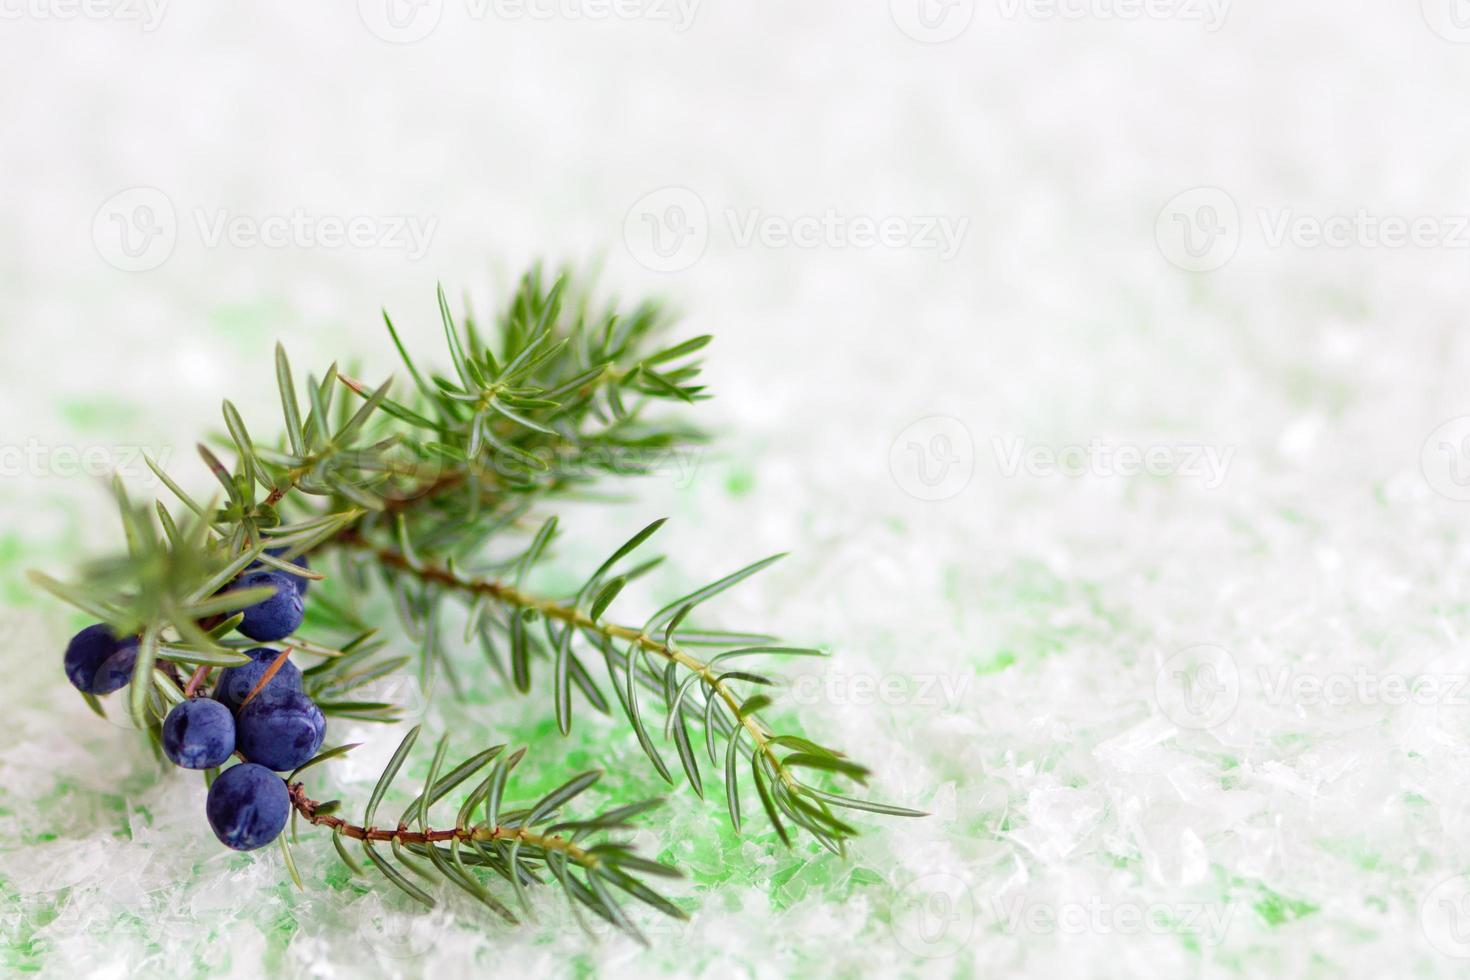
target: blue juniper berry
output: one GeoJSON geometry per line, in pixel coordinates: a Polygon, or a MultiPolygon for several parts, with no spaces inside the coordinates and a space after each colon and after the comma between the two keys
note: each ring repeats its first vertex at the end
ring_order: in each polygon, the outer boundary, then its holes
{"type": "Polygon", "coordinates": [[[74,687],[83,692],[105,694],[126,685],[131,676],[133,662],[136,657],[138,641],[136,637],[117,637],[108,625],[99,623],[88,627],[76,634],[69,643],[64,656],[64,667],[68,679],[74,687]],[[102,669],[111,662],[105,673],[102,669]]]}
{"type": "MultiPolygon", "coordinates": [[[[280,651],[269,647],[257,647],[243,652],[253,659],[249,664],[224,669],[219,676],[212,697],[227,707],[231,713],[237,713],[242,703],[254,688],[269,667],[278,657],[280,651]]],[[[299,668],[288,659],[280,667],[267,685],[256,695],[257,699],[268,698],[287,692],[301,692],[303,685],[302,675],[299,668]]]]}
{"type": "Polygon", "coordinates": [[[226,769],[210,787],[206,802],[206,815],[211,827],[221,842],[233,849],[243,851],[258,849],[274,841],[286,824],[290,810],[289,792],[283,779],[263,766],[245,763],[226,769]]]}
{"type": "Polygon", "coordinates": [[[303,596],[294,583],[294,577],[276,570],[263,568],[245,572],[235,582],[240,589],[267,586],[275,590],[275,595],[242,610],[244,617],[238,628],[243,635],[262,642],[272,642],[288,636],[301,626],[304,616],[303,596]]]}
{"type": "MultiPolygon", "coordinates": [[[[305,576],[297,575],[267,566],[260,561],[256,561],[246,568],[247,572],[258,569],[268,569],[276,571],[288,577],[300,595],[304,598],[308,590],[311,580],[305,576]]],[[[288,559],[284,557],[291,549],[287,546],[266,549],[266,553],[274,557],[285,560],[306,570],[310,570],[310,564],[306,555],[298,555],[288,559]]]]}
{"type": "Polygon", "coordinates": [[[237,746],[246,759],[276,771],[286,771],[296,768],[311,759],[322,745],[325,729],[325,716],[319,707],[306,695],[298,692],[286,692],[268,699],[256,697],[242,707],[237,715],[237,746]]]}
{"type": "Polygon", "coordinates": [[[161,735],[162,746],[166,756],[177,765],[185,769],[202,770],[223,765],[235,751],[235,720],[229,709],[218,701],[206,698],[196,698],[176,704],[164,720],[161,735]]]}

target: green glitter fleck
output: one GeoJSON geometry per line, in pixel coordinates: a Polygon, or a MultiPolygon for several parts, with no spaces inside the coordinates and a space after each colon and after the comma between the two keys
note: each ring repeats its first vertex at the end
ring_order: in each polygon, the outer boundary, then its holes
{"type": "Polygon", "coordinates": [[[982,674],[998,673],[1005,670],[1015,664],[1016,660],[1015,654],[1009,650],[998,650],[991,658],[981,662],[976,669],[977,673],[982,674]]]}
{"type": "Polygon", "coordinates": [[[1252,906],[1265,923],[1273,928],[1302,918],[1317,912],[1320,908],[1308,902],[1290,899],[1263,886],[1262,895],[1252,906]]]}
{"type": "Polygon", "coordinates": [[[755,477],[753,471],[745,468],[741,468],[731,472],[726,478],[725,487],[728,494],[732,497],[741,497],[747,495],[753,488],[755,484],[755,477]]]}

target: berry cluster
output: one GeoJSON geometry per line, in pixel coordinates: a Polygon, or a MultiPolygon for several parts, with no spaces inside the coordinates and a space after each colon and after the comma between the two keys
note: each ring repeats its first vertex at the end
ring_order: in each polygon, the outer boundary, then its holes
{"type": "MultiPolygon", "coordinates": [[[[185,769],[209,770],[221,767],[237,754],[243,761],[219,774],[209,788],[205,813],[214,832],[227,847],[250,851],[273,842],[284,827],[291,809],[287,784],[277,773],[291,771],[309,761],[320,749],[325,733],[325,714],[303,690],[303,674],[289,659],[289,652],[263,646],[243,651],[250,662],[221,670],[209,696],[190,696],[173,707],[161,725],[162,750],[172,762],[185,769]]],[[[140,646],[138,636],[117,637],[105,623],[84,628],[70,641],[64,657],[66,676],[77,690],[103,696],[129,684],[140,646]]],[[[308,578],[256,563],[236,578],[233,588],[271,587],[273,595],[244,609],[238,631],[252,640],[268,643],[289,637],[302,624],[308,578]]],[[[304,570],[310,569],[304,556],[288,560],[304,570]]],[[[268,553],[280,557],[283,548],[268,553]]]]}

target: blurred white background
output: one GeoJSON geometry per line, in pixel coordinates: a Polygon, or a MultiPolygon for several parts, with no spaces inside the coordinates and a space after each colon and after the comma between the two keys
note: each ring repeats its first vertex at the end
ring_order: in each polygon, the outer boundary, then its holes
{"type": "MultiPolygon", "coordinates": [[[[668,532],[690,571],[792,547],[792,563],[741,607],[839,651],[805,715],[876,768],[875,795],[935,812],[926,822],[873,828],[854,859],[882,883],[851,893],[820,884],[794,897],[758,880],[706,891],[697,945],[642,954],[563,936],[528,972],[559,972],[573,952],[613,974],[682,967],[775,976],[795,969],[974,975],[1452,974],[1469,952],[1470,708],[1449,692],[1465,672],[1470,333],[1464,326],[1470,255],[1470,5],[1190,0],[903,0],[750,5],[720,0],[370,0],[335,5],[147,0],[0,0],[0,332],[0,430],[6,602],[34,610],[17,570],[112,549],[115,520],[73,454],[144,474],[131,450],[144,446],[189,472],[193,445],[228,395],[264,428],[274,407],[269,345],[284,339],[302,370],[357,355],[373,376],[393,368],[378,312],[385,306],[418,345],[438,349],[435,282],[487,310],[530,260],[602,261],[610,292],[670,296],[693,332],[715,332],[704,417],[725,439],[692,484],[649,490],[682,517],[668,532]],[[1383,693],[1389,678],[1434,678],[1436,696],[1395,700],[1383,693]]],[[[137,928],[99,957],[64,916],[52,927],[19,905],[44,969],[134,971],[170,939],[137,928]]],[[[296,914],[310,939],[260,941],[204,969],[341,975],[344,954],[296,914]]],[[[459,936],[421,958],[376,968],[459,974],[539,949],[527,938],[459,936]]],[[[0,737],[0,775],[47,792],[33,760],[44,714],[0,737]]],[[[37,705],[87,718],[52,670],[20,683],[37,705]]],[[[20,897],[56,891],[39,868],[12,857],[4,888],[20,897]]],[[[62,626],[22,619],[12,633],[59,649],[62,626]]],[[[269,900],[279,875],[241,883],[243,901],[269,900]]],[[[619,541],[632,516],[586,533],[619,541]]],[[[15,642],[6,669],[31,663],[15,642]]]]}

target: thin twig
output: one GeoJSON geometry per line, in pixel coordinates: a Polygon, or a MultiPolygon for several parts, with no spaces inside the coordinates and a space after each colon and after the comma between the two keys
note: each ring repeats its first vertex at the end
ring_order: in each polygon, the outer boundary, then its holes
{"type": "MultiPolygon", "coordinates": [[[[463,577],[442,566],[412,561],[400,551],[373,543],[356,531],[348,530],[338,535],[334,543],[370,554],[382,564],[411,574],[421,579],[471,594],[483,595],[503,604],[525,609],[534,609],[543,616],[598,633],[608,638],[636,644],[640,648],[699,675],[703,683],[721,699],[737,722],[750,733],[756,747],[790,790],[800,793],[801,785],[789,771],[770,743],[770,735],[752,714],[740,712],[741,702],[729,686],[709,665],[679,648],[632,627],[596,621],[576,607],[541,598],[497,580],[463,577]]],[[[635,669],[630,659],[627,670],[635,669]]]]}
{"type": "Polygon", "coordinates": [[[561,851],[578,864],[587,867],[594,867],[600,862],[598,857],[564,837],[554,834],[539,834],[525,827],[489,826],[459,827],[442,830],[410,831],[403,823],[394,828],[365,827],[353,824],[335,815],[316,813],[321,802],[308,798],[301,782],[288,785],[291,803],[296,811],[311,824],[328,827],[348,838],[373,842],[397,842],[401,844],[427,844],[451,841],[516,841],[548,851],[561,851]]]}

